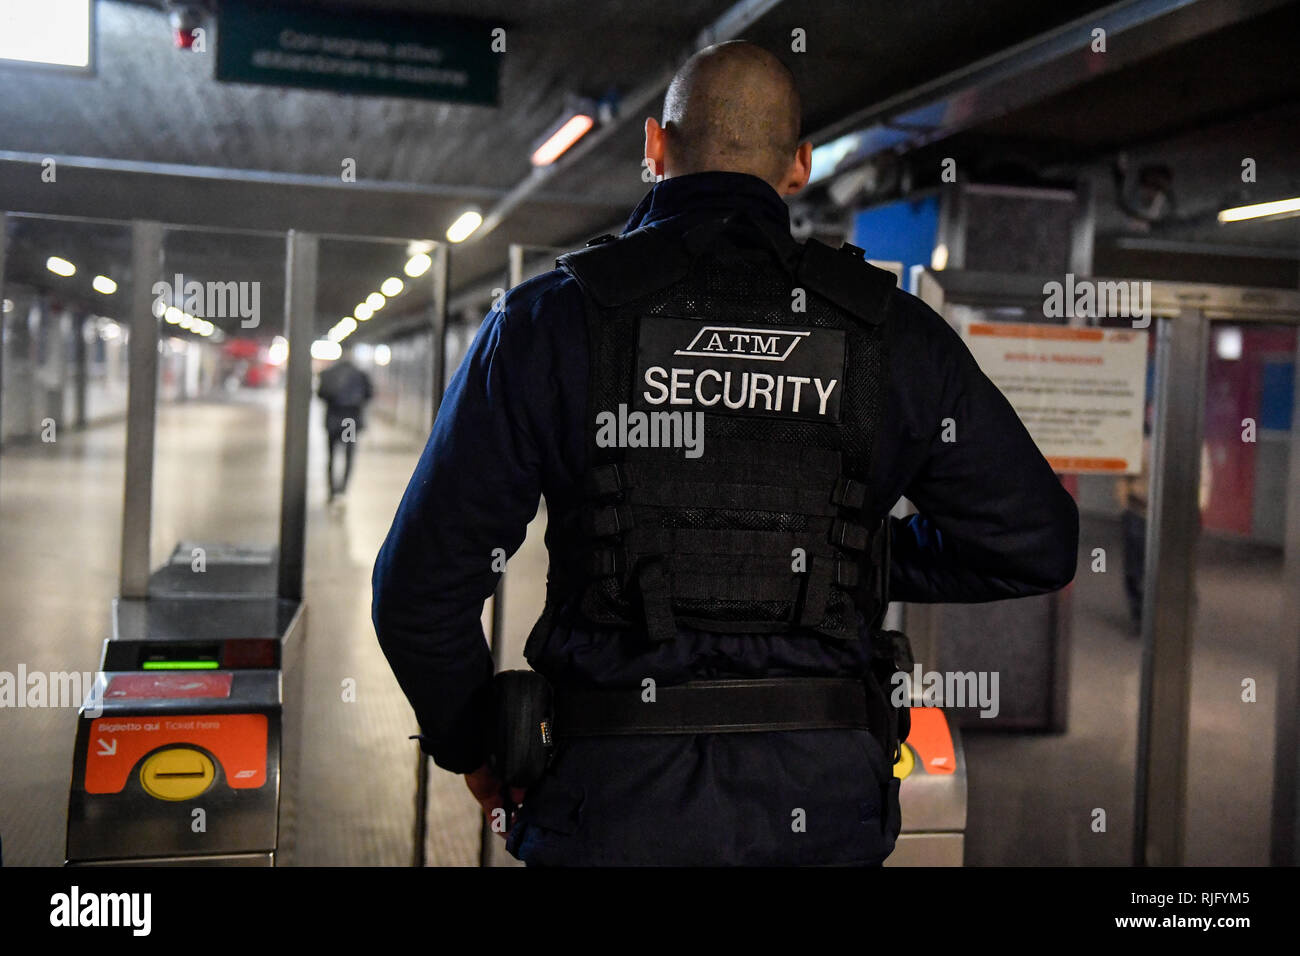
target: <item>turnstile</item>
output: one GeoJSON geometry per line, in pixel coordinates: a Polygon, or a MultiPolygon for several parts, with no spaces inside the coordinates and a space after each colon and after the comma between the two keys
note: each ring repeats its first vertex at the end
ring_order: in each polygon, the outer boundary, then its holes
{"type": "Polygon", "coordinates": [[[68,815],[67,860],[70,865],[272,865],[292,853],[293,798],[297,774],[291,758],[299,753],[296,713],[286,713],[286,700],[296,704],[305,615],[302,603],[277,597],[274,551],[222,546],[206,546],[203,574],[189,568],[194,545],[180,544],[169,561],[151,575],[148,599],[116,599],[112,636],[104,642],[97,687],[79,716],[68,815]]]}
{"type": "Polygon", "coordinates": [[[915,706],[911,710],[911,729],[900,760],[895,766],[895,776],[901,778],[900,797],[903,825],[894,851],[884,864],[888,866],[959,866],[963,864],[967,803],[967,780],[965,759],[959,733],[940,708],[915,706]]]}
{"type": "Polygon", "coordinates": [[[114,601],[112,635],[104,644],[97,683],[79,715],[69,799],[66,856],[68,865],[271,865],[290,861],[293,847],[293,793],[297,722],[286,703],[298,706],[302,695],[284,679],[301,680],[303,668],[296,664],[304,630],[303,585],[306,513],[306,437],[311,390],[311,342],[315,334],[318,236],[295,232],[286,235],[284,333],[287,348],[278,547],[262,548],[180,543],[160,569],[150,568],[160,315],[151,286],[163,271],[163,224],[132,222],[132,277],[129,305],[129,377],[119,598],[114,601]]]}

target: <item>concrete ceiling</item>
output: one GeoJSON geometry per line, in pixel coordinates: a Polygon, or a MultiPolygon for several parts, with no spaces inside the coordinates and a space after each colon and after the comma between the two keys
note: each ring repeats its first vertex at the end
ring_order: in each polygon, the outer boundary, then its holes
{"type": "Polygon", "coordinates": [[[1100,244],[1134,238],[1224,249],[1291,250],[1300,259],[1300,218],[1219,225],[1215,214],[1226,207],[1300,195],[1300,71],[1294,66],[1300,30],[1300,4],[1292,3],[1199,37],[985,123],[913,156],[914,163],[938,166],[939,156],[954,156],[969,163],[975,177],[989,179],[1034,175],[1068,181],[1087,174],[1097,186],[1097,234],[1100,244]],[[1174,202],[1155,222],[1137,222],[1122,209],[1113,177],[1114,157],[1123,154],[1133,177],[1144,167],[1164,167],[1170,172],[1174,202]],[[1247,157],[1255,161],[1255,182],[1242,182],[1242,163],[1247,157]]]}
{"type": "MultiPolygon", "coordinates": [[[[0,208],[124,219],[143,217],[213,226],[435,238],[468,202],[487,209],[529,172],[529,148],[559,115],[566,94],[626,93],[677,60],[702,29],[731,7],[729,0],[679,0],[655,5],[623,0],[561,3],[532,0],[352,0],[314,5],[373,12],[420,10],[497,20],[507,28],[508,52],[502,57],[498,108],[215,82],[211,56],[174,50],[161,5],[100,0],[95,76],[73,76],[0,65],[0,208]],[[40,158],[62,157],[57,183],[40,182],[40,158]],[[356,160],[358,183],[342,184],[338,172],[345,157],[356,160]]],[[[776,50],[789,50],[792,30],[805,30],[807,52],[787,54],[805,95],[805,130],[813,133],[860,109],[1107,5],[1091,0],[913,0],[908,3],[823,0],[778,4],[743,34],[776,50]]],[[[630,117],[596,150],[560,170],[488,235],[454,248],[452,288],[502,280],[509,242],[565,246],[619,223],[647,187],[640,177],[641,116],[630,117]]],[[[120,305],[86,290],[95,271],[128,280],[129,244],[120,230],[86,225],[61,226],[18,219],[10,225],[10,275],[14,281],[62,283],[61,293],[111,315],[120,305]],[[78,277],[52,280],[42,263],[53,252],[82,262],[78,277]]],[[[276,329],[283,278],[282,242],[233,232],[168,238],[166,271],[182,268],[188,278],[263,281],[264,330],[276,329]]],[[[406,261],[402,245],[326,241],[323,245],[318,327],[327,328],[406,261]]],[[[418,312],[428,299],[421,285],[370,322],[376,334],[401,314],[418,312]]],[[[1056,103],[1043,117],[1045,136],[1082,152],[1056,103]]],[[[1107,101],[1100,87],[1097,102],[1126,116],[1158,116],[1169,89],[1137,112],[1107,101]]],[[[1029,116],[989,135],[1023,139],[1038,120],[1029,116]]],[[[1142,132],[1141,123],[1102,137],[1104,147],[1142,132]]]]}

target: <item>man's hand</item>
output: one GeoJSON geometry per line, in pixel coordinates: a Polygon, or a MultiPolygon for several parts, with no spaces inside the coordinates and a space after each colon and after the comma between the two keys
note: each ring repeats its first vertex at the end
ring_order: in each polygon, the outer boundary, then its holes
{"type": "Polygon", "coordinates": [[[510,799],[513,806],[506,809],[503,798],[506,787],[486,763],[475,771],[464,775],[467,786],[482,808],[494,831],[504,839],[513,821],[514,808],[523,802],[525,792],[523,788],[510,788],[510,799]],[[505,827],[498,827],[497,820],[504,820],[505,827]],[[493,814],[497,810],[504,810],[503,814],[493,814]]]}

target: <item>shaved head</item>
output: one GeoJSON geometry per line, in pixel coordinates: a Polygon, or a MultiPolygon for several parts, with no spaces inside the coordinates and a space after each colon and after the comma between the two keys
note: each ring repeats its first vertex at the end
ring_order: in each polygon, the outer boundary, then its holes
{"type": "Polygon", "coordinates": [[[774,184],[784,177],[800,144],[801,105],[793,74],[776,56],[759,46],[743,41],[733,41],[708,47],[692,56],[675,76],[668,89],[662,114],[668,161],[675,175],[716,170],[749,173],[774,184]]]}

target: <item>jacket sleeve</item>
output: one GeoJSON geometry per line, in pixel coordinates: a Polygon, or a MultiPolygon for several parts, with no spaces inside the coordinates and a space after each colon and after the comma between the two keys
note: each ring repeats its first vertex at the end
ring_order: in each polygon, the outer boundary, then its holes
{"type": "Polygon", "coordinates": [[[532,419],[539,404],[530,394],[530,327],[526,322],[511,321],[509,298],[503,310],[489,313],[446,392],[431,433],[374,567],[372,617],[379,643],[420,724],[423,747],[443,769],[464,773],[480,767],[486,758],[486,735],[490,725],[492,664],[480,620],[484,601],[493,593],[500,576],[494,569],[520,547],[540,499],[539,456],[532,419]]]}
{"type": "Polygon", "coordinates": [[[1076,506],[1005,397],[983,373],[959,335],[928,307],[908,296],[908,347],[923,353],[917,380],[905,387],[922,390],[931,381],[936,399],[914,406],[925,410],[915,417],[916,465],[903,491],[919,512],[907,519],[891,518],[892,550],[891,592],[893,599],[914,602],[980,602],[1045,593],[1062,588],[1073,579],[1077,561],[1078,515],[1076,506]]]}

